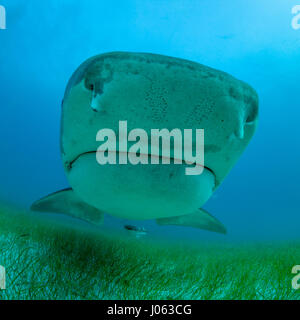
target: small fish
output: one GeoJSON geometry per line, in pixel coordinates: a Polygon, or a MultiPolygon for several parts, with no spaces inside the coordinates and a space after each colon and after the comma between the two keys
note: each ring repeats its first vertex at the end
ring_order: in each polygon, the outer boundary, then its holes
{"type": "Polygon", "coordinates": [[[139,227],[131,225],[125,225],[124,227],[128,232],[134,234],[137,238],[141,238],[139,237],[144,236],[148,234],[147,230],[143,227],[139,227]]]}

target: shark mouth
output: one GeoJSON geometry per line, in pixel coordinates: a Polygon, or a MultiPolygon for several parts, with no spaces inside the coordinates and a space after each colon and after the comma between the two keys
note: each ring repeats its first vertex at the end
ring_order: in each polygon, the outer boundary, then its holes
{"type": "MultiPolygon", "coordinates": [[[[177,164],[181,164],[186,163],[184,164],[191,165],[200,166],[207,170],[213,174],[216,182],[216,176],[214,171],[210,168],[206,166],[201,165],[194,162],[184,160],[175,158],[173,157],[169,157],[159,156],[151,154],[137,154],[141,157],[148,157],[146,158],[153,157],[159,159],[159,163],[168,164],[174,163],[177,164]]],[[[101,151],[88,151],[82,153],[75,157],[72,161],[68,162],[65,163],[65,167],[68,171],[72,170],[73,165],[75,164],[77,160],[81,158],[83,156],[91,154],[95,154],[101,151]]],[[[120,155],[131,154],[135,154],[133,153],[128,152],[112,151],[106,151],[106,153],[111,152],[109,153],[114,153],[120,156],[120,155]]],[[[151,164],[151,162],[148,163],[151,164]]]]}

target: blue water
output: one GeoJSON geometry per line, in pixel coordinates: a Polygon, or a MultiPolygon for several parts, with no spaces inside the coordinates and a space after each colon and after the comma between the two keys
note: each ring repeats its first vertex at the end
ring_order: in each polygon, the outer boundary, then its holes
{"type": "MultiPolygon", "coordinates": [[[[7,14],[7,30],[0,30],[0,136],[1,140],[0,157],[0,200],[26,208],[35,200],[47,194],[68,186],[61,163],[59,149],[60,107],[66,83],[79,64],[92,55],[113,51],[151,52],[188,59],[225,71],[250,84],[257,90],[260,98],[260,121],[258,129],[248,148],[216,193],[204,206],[227,226],[229,233],[227,237],[209,234],[203,231],[179,228],[167,228],[168,234],[193,237],[227,239],[299,239],[300,219],[299,201],[300,157],[300,131],[299,127],[300,109],[300,30],[294,30],[291,25],[292,17],[291,8],[300,2],[296,0],[233,0],[229,1],[205,0],[184,1],[180,0],[126,0],[84,0],[0,0],[0,4],[5,6],[7,14]]],[[[150,222],[144,222],[154,233],[163,230],[150,222]]],[[[122,225],[117,219],[107,218],[107,224],[122,225]]]]}

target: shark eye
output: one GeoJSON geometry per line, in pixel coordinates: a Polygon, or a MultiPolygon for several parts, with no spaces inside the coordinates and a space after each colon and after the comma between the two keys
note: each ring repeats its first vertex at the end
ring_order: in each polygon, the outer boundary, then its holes
{"type": "Polygon", "coordinates": [[[245,116],[245,123],[247,124],[251,124],[256,121],[256,120],[258,116],[258,102],[250,97],[245,97],[245,102],[247,105],[248,106],[246,115],[245,116]]]}
{"type": "Polygon", "coordinates": [[[95,89],[95,84],[93,80],[88,78],[86,78],[84,84],[85,88],[88,90],[93,92],[95,89]]]}
{"type": "Polygon", "coordinates": [[[246,117],[246,123],[248,123],[248,124],[254,121],[254,119],[251,115],[248,115],[247,119],[246,117]]]}
{"type": "Polygon", "coordinates": [[[257,109],[255,108],[251,108],[250,111],[247,116],[245,122],[247,123],[245,124],[250,124],[254,122],[256,120],[257,116],[257,109]]]}

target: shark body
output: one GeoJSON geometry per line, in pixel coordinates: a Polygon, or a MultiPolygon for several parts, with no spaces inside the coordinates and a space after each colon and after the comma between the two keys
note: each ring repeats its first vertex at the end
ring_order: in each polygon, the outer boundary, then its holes
{"type": "Polygon", "coordinates": [[[97,224],[102,223],[104,213],[127,219],[156,219],[159,225],[170,225],[189,226],[226,234],[226,229],[217,219],[201,208],[222,182],[248,144],[256,129],[258,114],[258,97],[255,91],[247,84],[234,78],[228,74],[191,61],[159,55],[143,53],[114,52],[99,55],[89,59],[76,70],[68,83],[62,105],[61,130],[61,151],[64,168],[71,188],[57,192],[35,202],[30,209],[35,211],[63,213],[97,224]],[[119,120],[126,120],[131,128],[141,128],[150,133],[152,128],[183,129],[205,129],[205,168],[200,176],[185,176],[185,164],[125,165],[118,164],[100,166],[96,160],[96,154],[99,144],[95,138],[100,128],[110,128],[116,132],[119,120]]]}

